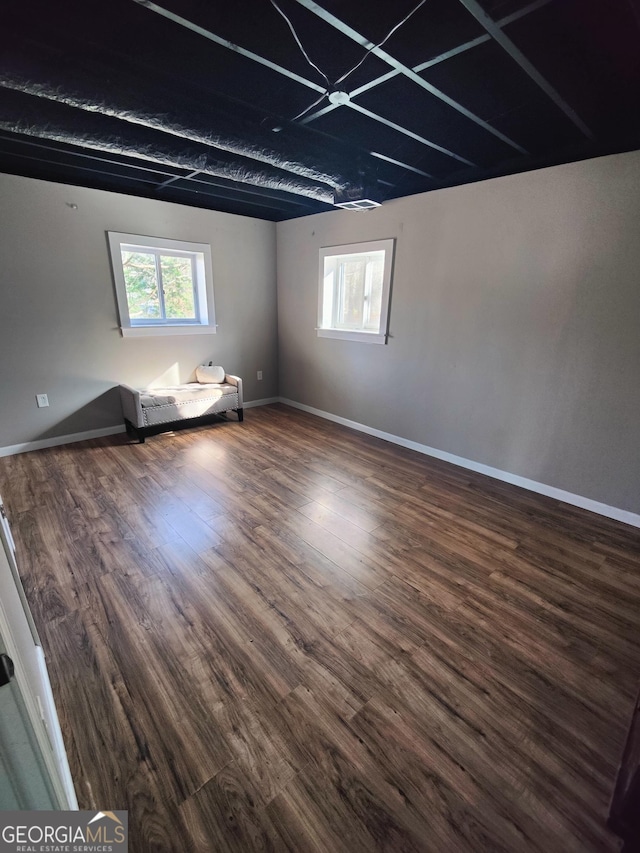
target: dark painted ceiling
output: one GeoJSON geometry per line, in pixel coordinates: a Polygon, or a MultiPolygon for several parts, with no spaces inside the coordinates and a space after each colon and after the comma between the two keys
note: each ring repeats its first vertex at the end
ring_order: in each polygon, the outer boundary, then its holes
{"type": "Polygon", "coordinates": [[[366,197],[380,201],[434,189],[640,147],[640,0],[332,0],[244,0],[217,2],[210,0],[11,0],[3,4],[0,61],[0,171],[99,188],[276,220],[332,209],[335,202],[366,197]]]}

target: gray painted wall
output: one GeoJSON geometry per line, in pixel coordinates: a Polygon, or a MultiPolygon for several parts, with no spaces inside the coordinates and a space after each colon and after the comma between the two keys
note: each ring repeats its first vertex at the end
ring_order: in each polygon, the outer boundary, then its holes
{"type": "Polygon", "coordinates": [[[636,151],[392,201],[370,213],[332,212],[278,224],[278,295],[280,394],[284,397],[417,442],[633,512],[640,512],[640,153],[636,151]],[[397,238],[389,343],[379,347],[316,337],[318,247],[388,237],[397,238]]]}
{"type": "Polygon", "coordinates": [[[246,401],[277,395],[277,331],[275,261],[275,225],[269,222],[95,190],[0,174],[0,447],[88,430],[104,428],[123,423],[116,386],[121,382],[141,387],[153,381],[182,382],[191,379],[198,363],[209,358],[243,377],[246,401]],[[211,243],[218,334],[153,338],[121,338],[117,323],[117,312],[106,237],[107,230],[211,243]],[[48,393],[51,407],[36,409],[35,393],[48,393]],[[256,382],[256,370],[263,370],[263,381],[256,382]]]}

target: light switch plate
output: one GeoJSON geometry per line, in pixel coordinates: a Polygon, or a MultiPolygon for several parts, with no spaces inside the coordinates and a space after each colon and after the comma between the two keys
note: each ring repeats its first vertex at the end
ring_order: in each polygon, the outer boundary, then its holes
{"type": "Polygon", "coordinates": [[[40,408],[49,406],[48,395],[46,394],[37,394],[36,396],[37,406],[40,408]]]}

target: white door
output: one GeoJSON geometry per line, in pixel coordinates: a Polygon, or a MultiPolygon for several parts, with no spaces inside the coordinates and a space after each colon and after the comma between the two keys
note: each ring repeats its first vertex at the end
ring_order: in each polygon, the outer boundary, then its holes
{"type": "Polygon", "coordinates": [[[77,802],[69,769],[43,652],[16,566],[14,544],[0,498],[0,809],[78,809],[77,802]]]}

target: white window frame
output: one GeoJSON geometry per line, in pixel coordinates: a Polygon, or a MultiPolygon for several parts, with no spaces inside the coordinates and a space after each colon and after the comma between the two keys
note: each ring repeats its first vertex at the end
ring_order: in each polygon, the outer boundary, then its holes
{"type": "MultiPolygon", "coordinates": [[[[319,254],[318,313],[318,324],[316,328],[318,337],[329,338],[375,344],[387,344],[391,284],[394,258],[395,238],[379,240],[321,248],[319,254]],[[358,330],[348,330],[335,328],[324,323],[324,307],[325,287],[324,272],[326,259],[350,255],[365,254],[384,251],[384,260],[381,313],[378,329],[374,331],[358,330]]],[[[338,285],[334,281],[334,288],[338,285]]]]}
{"type": "MultiPolygon", "coordinates": [[[[216,330],[211,253],[210,244],[191,242],[108,231],[108,237],[121,332],[122,336],[137,336],[215,334],[216,330]],[[141,251],[154,254],[157,262],[163,253],[191,258],[194,287],[194,301],[197,316],[194,320],[156,319],[132,319],[129,314],[128,301],[122,261],[122,249],[141,251]]],[[[160,298],[162,304],[162,292],[160,298]]]]}

